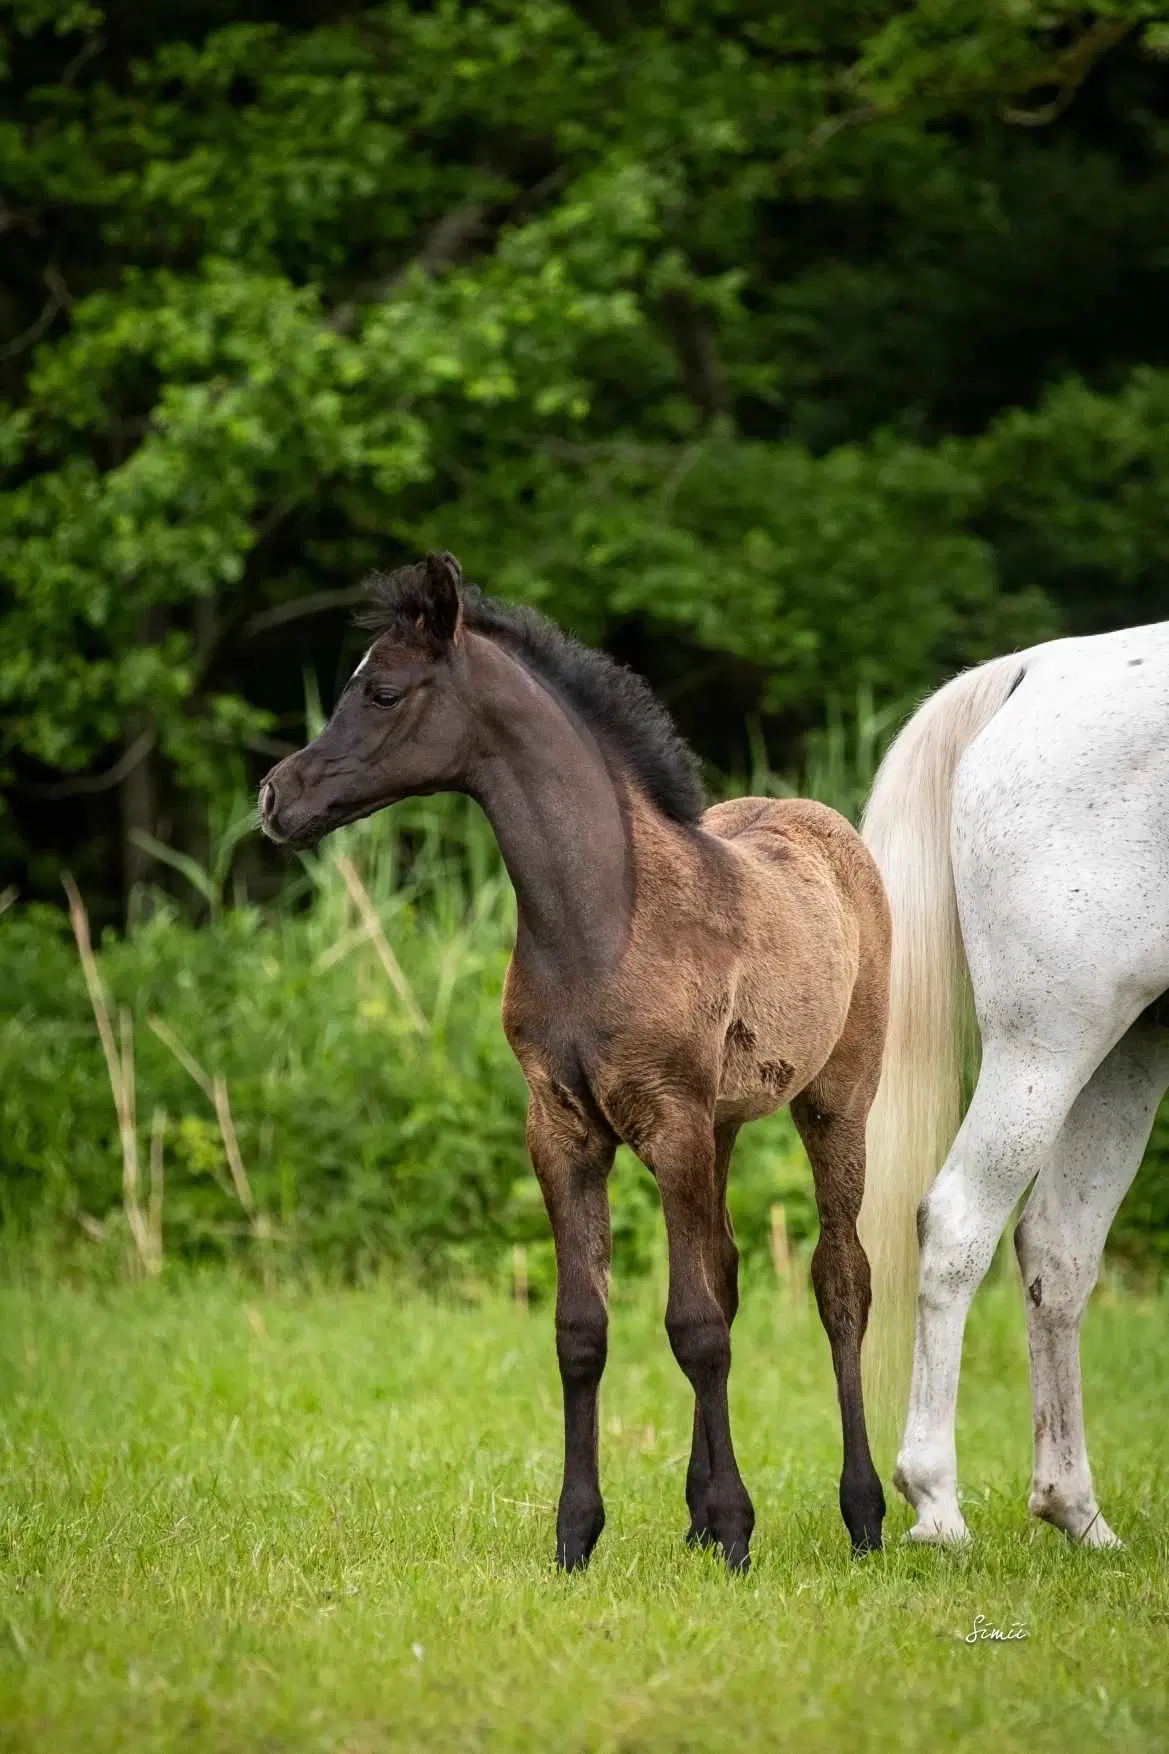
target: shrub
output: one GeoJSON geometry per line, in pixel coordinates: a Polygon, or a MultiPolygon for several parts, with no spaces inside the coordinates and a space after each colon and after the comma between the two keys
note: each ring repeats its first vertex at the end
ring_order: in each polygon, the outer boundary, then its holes
{"type": "MultiPolygon", "coordinates": [[[[538,1295],[554,1282],[549,1231],[524,1147],[525,1086],[499,1026],[499,996],[514,934],[514,900],[487,824],[469,802],[447,799],[405,805],[337,836],[318,854],[301,858],[277,908],[220,905],[226,871],[189,873],[210,908],[209,922],[196,928],[174,902],[157,894],[125,935],[107,934],[96,952],[99,977],[133,1072],[136,1142],[144,1165],[156,1113],[165,1114],[163,1240],[168,1261],[243,1258],[356,1277],[388,1263],[432,1280],[506,1273],[515,1244],[526,1248],[530,1284],[538,1295]],[[255,1208],[249,1217],[228,1153],[233,1137],[255,1208]]],[[[123,1152],[113,1098],[76,947],[63,913],[45,906],[11,907],[0,921],[0,1217],[10,1240],[118,1263],[131,1241],[125,1218],[123,1152]]],[[[805,1246],[817,1228],[808,1167],[787,1113],[745,1129],[736,1152],[730,1202],[746,1262],[767,1262],[774,1205],[782,1204],[788,1237],[805,1246]]],[[[1144,1170],[1117,1221],[1116,1240],[1131,1257],[1157,1265],[1169,1247],[1169,1119],[1161,1120],[1144,1170]]],[[[622,1151],[612,1183],[615,1274],[644,1273],[661,1245],[657,1196],[647,1172],[622,1151]]],[[[863,717],[857,738],[837,724],[814,746],[803,786],[851,810],[866,788],[882,737],[863,717]]],[[[786,789],[758,755],[751,790],[786,789]]]]}

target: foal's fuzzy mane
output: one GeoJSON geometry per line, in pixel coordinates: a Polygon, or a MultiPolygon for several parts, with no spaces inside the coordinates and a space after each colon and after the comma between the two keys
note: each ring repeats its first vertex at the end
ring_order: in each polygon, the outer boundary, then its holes
{"type": "MultiPolygon", "coordinates": [[[[505,604],[484,595],[477,586],[463,586],[460,592],[464,625],[508,648],[514,656],[574,708],[603,743],[625,763],[635,781],[664,815],[691,825],[701,816],[705,803],[696,759],[645,680],[604,653],[581,644],[533,609],[505,604]]],[[[398,633],[408,639],[427,603],[427,572],[425,562],[386,574],[374,574],[367,582],[369,605],[359,618],[361,625],[375,634],[398,633]]]]}

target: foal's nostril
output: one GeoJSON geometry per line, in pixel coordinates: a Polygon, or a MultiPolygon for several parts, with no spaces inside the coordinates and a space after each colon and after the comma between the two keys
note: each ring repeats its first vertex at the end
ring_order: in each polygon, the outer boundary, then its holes
{"type": "Polygon", "coordinates": [[[262,815],[267,818],[274,814],[276,806],[276,793],[272,782],[266,782],[261,789],[260,798],[260,807],[262,815]]]}

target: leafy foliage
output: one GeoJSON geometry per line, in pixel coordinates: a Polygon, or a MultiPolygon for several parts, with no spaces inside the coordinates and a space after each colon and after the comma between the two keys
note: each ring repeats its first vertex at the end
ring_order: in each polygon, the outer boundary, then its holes
{"type": "Polygon", "coordinates": [[[740,759],[744,714],[763,713],[781,738],[819,721],[826,695],[913,696],[948,666],[1104,616],[1101,600],[1138,612],[1164,588],[1164,465],[1154,416],[1165,395],[1165,136],[1159,92],[1157,8],[1138,0],[1081,8],[1035,4],[769,7],[679,0],[634,10],[554,1],[270,7],[257,0],[142,8],[3,0],[8,118],[0,132],[11,341],[0,359],[0,564],[9,592],[0,623],[1,752],[14,809],[3,832],[34,888],[50,886],[42,843],[87,859],[107,890],[139,871],[124,824],[197,850],[200,798],[245,776],[240,757],[295,720],[302,661],[336,653],[341,619],[293,616],[431,541],[454,547],[490,590],[537,603],[637,660],[674,693],[707,754],[740,759]],[[123,791],[121,848],[109,818],[35,803],[108,775],[123,791]],[[1139,453],[1146,477],[1117,503],[1114,488],[1139,453]]]}

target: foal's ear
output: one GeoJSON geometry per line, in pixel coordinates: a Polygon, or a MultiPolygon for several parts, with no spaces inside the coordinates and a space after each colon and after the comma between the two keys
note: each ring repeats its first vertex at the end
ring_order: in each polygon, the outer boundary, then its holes
{"type": "Polygon", "coordinates": [[[456,637],[461,621],[460,589],[462,584],[462,573],[457,559],[449,552],[438,553],[431,550],[426,556],[426,584],[424,606],[420,620],[423,624],[420,630],[436,643],[446,646],[456,637]]]}

